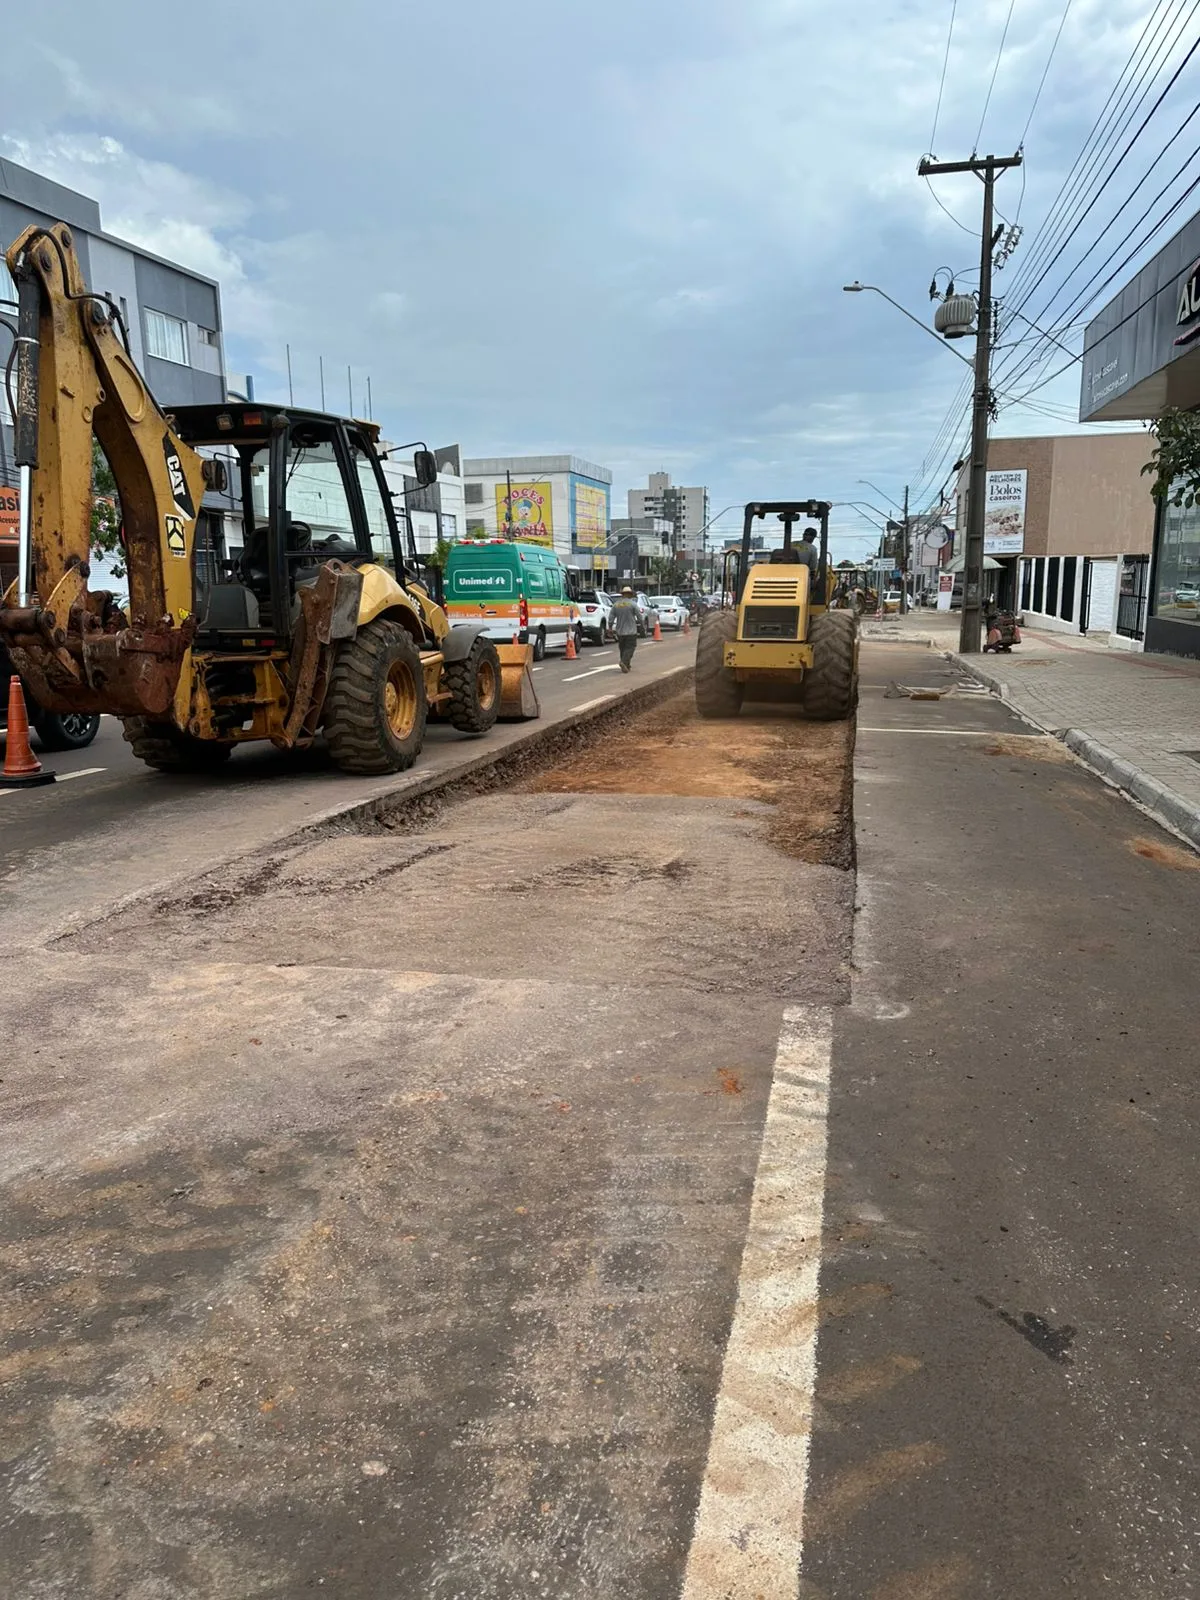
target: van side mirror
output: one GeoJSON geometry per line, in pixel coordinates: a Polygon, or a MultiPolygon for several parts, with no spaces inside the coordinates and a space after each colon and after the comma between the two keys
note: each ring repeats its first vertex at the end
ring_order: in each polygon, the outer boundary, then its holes
{"type": "Polygon", "coordinates": [[[419,487],[429,487],[438,481],[438,467],[435,455],[430,450],[417,450],[414,454],[414,471],[419,487]]]}

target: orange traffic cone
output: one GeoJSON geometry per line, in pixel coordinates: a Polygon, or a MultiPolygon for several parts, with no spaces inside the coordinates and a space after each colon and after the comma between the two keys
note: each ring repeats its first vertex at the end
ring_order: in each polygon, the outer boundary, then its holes
{"type": "Polygon", "coordinates": [[[3,771],[0,775],[0,787],[9,788],[31,786],[55,781],[55,773],[44,770],[32,752],[29,739],[29,727],[27,711],[20,677],[14,675],[10,678],[9,689],[6,748],[3,771]]]}
{"type": "Polygon", "coordinates": [[[578,659],[578,652],[576,646],[574,628],[569,626],[566,638],[566,647],[565,660],[570,661],[578,659]]]}
{"type": "Polygon", "coordinates": [[[653,633],[653,641],[657,642],[661,642],[662,638],[661,626],[656,612],[653,633]]]}

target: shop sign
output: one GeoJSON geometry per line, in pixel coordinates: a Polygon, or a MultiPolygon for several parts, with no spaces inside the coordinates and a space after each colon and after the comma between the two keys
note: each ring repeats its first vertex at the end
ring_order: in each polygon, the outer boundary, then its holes
{"type": "Polygon", "coordinates": [[[987,471],[986,478],[984,524],[984,555],[998,556],[1019,554],[1023,551],[1025,524],[1027,476],[1026,469],[1004,471],[987,471]]]}
{"type": "MultiPolygon", "coordinates": [[[[548,480],[512,485],[511,524],[511,536],[514,540],[551,546],[553,542],[553,525],[551,503],[551,484],[548,480]]],[[[502,536],[508,536],[510,530],[507,515],[509,509],[506,483],[502,482],[495,486],[497,528],[502,536]]]]}
{"type": "Polygon", "coordinates": [[[1175,347],[1186,346],[1200,337],[1200,261],[1183,280],[1180,288],[1177,315],[1177,326],[1184,330],[1174,340],[1175,347]]]}

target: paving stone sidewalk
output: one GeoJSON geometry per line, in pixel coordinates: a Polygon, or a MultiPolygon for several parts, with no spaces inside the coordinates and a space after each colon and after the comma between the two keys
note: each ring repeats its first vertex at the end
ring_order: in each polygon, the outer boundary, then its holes
{"type": "Polygon", "coordinates": [[[1026,630],[1023,644],[1011,656],[953,657],[956,661],[1003,696],[1019,714],[1059,738],[1095,771],[1143,804],[1158,820],[1200,849],[1200,663],[1177,658],[1112,650],[1091,641],[1026,630]]]}

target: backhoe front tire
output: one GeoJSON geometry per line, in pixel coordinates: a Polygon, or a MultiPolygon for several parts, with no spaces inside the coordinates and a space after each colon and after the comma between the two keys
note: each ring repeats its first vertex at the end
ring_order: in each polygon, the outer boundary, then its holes
{"type": "Polygon", "coordinates": [[[743,686],[724,664],[724,646],[736,637],[737,613],[733,609],[709,613],[702,622],[698,636],[694,684],[696,705],[699,715],[706,718],[736,717],[742,706],[743,686]]]}
{"type": "Polygon", "coordinates": [[[360,775],[376,775],[405,770],[413,764],[423,747],[428,710],[420,653],[410,634],[398,623],[378,617],[360,627],[354,637],[340,645],[335,659],[323,713],[323,730],[333,760],[343,771],[360,775]]]}
{"type": "Polygon", "coordinates": [[[501,668],[496,645],[482,634],[475,639],[467,656],[444,667],[444,681],[452,696],[447,714],[452,726],[460,732],[479,735],[487,732],[496,722],[500,701],[501,668]]]}
{"type": "Polygon", "coordinates": [[[809,634],[814,656],[813,667],[805,674],[802,685],[802,707],[806,716],[814,720],[843,720],[851,714],[857,701],[857,631],[854,615],[844,611],[828,611],[813,618],[809,634]]]}
{"type": "Polygon", "coordinates": [[[233,747],[231,743],[197,738],[178,729],[175,725],[135,716],[123,719],[123,734],[135,757],[156,770],[169,773],[200,774],[213,772],[230,758],[233,747]]]}

